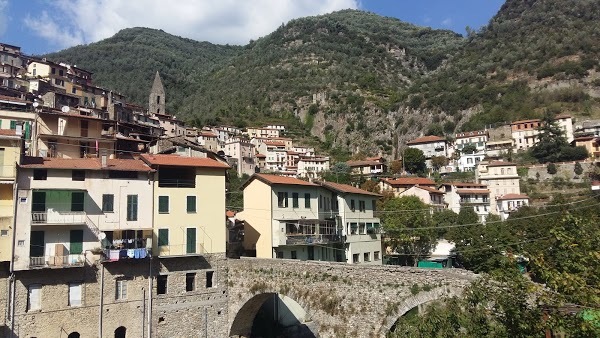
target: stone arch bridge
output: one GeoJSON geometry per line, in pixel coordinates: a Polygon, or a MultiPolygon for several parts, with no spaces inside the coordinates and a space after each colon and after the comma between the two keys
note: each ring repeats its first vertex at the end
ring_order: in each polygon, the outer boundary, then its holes
{"type": "Polygon", "coordinates": [[[228,260],[228,308],[229,336],[240,337],[249,337],[255,317],[267,298],[276,294],[292,300],[304,310],[303,325],[312,331],[307,337],[384,337],[396,320],[411,309],[431,301],[461,294],[462,290],[478,277],[474,273],[459,269],[428,269],[383,265],[351,265],[343,263],[271,259],[244,258],[237,260],[228,260]]]}

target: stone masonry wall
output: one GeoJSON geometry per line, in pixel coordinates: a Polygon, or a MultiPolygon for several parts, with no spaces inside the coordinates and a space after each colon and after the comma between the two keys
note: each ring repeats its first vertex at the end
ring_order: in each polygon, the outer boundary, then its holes
{"type": "MultiPolygon", "coordinates": [[[[112,262],[83,267],[55,269],[41,269],[18,272],[16,276],[16,287],[14,335],[10,334],[10,322],[6,327],[6,337],[65,337],[76,331],[83,337],[114,337],[115,330],[122,326],[126,328],[127,337],[148,337],[148,314],[152,308],[151,321],[152,337],[227,337],[227,272],[224,253],[204,256],[135,260],[112,262]],[[40,310],[28,310],[28,287],[33,284],[42,285],[40,310]],[[69,283],[82,282],[81,306],[69,306],[69,283]],[[167,275],[167,292],[163,295],[157,295],[156,275],[160,275],[167,275]],[[126,281],[127,293],[125,299],[117,299],[116,285],[119,280],[126,281]],[[186,291],[186,274],[195,274],[194,291],[186,291]],[[212,287],[206,287],[206,271],[213,271],[212,287]],[[148,297],[149,291],[152,295],[151,306],[148,297]],[[149,280],[150,273],[154,277],[149,280]]],[[[9,283],[7,278],[0,279],[0,291],[9,283]]],[[[9,293],[3,291],[1,298],[9,293]]]]}
{"type": "MultiPolygon", "coordinates": [[[[248,258],[237,260],[229,260],[229,326],[233,326],[249,322],[254,314],[247,310],[239,312],[244,305],[252,302],[253,297],[266,293],[278,293],[292,298],[307,311],[309,319],[313,321],[309,326],[317,327],[319,337],[383,337],[397,318],[409,309],[423,302],[439,298],[445,295],[455,295],[478,276],[473,273],[458,269],[427,269],[393,266],[379,266],[349,265],[344,263],[312,262],[279,259],[273,260],[248,258]]],[[[234,332],[243,331],[240,327],[234,332]]]]}
{"type": "Polygon", "coordinates": [[[580,162],[583,170],[583,175],[575,175],[574,170],[575,162],[562,162],[560,163],[555,163],[557,170],[556,174],[552,175],[547,172],[547,164],[542,164],[530,166],[528,167],[527,178],[533,179],[537,179],[539,173],[539,179],[542,181],[551,180],[555,177],[562,178],[567,181],[571,181],[577,183],[583,182],[584,179],[588,177],[588,173],[593,170],[594,164],[591,162],[580,162]]]}

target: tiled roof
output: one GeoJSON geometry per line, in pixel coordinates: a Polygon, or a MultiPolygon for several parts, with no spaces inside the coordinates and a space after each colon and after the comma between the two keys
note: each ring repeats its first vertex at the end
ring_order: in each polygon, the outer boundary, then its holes
{"type": "Polygon", "coordinates": [[[396,185],[423,185],[427,186],[428,185],[435,186],[436,184],[435,182],[429,179],[420,177],[400,177],[402,178],[392,179],[384,179],[385,182],[393,186],[396,185]]]}
{"type": "Polygon", "coordinates": [[[107,159],[107,167],[102,167],[100,158],[79,158],[73,159],[55,158],[33,157],[25,156],[19,167],[34,169],[38,168],[43,169],[69,169],[92,170],[105,170],[128,171],[134,171],[149,172],[153,170],[141,160],[129,159],[107,159]]]}
{"type": "Polygon", "coordinates": [[[492,161],[487,164],[488,167],[501,166],[516,166],[516,163],[501,161],[492,161]]]}
{"type": "Polygon", "coordinates": [[[438,194],[444,194],[444,192],[430,187],[424,186],[416,186],[416,188],[418,188],[427,191],[431,193],[438,194]]]}
{"type": "Polygon", "coordinates": [[[362,195],[366,195],[380,197],[382,196],[379,194],[360,189],[350,185],[331,182],[319,182],[320,185],[324,187],[335,191],[341,193],[358,194],[362,195]]]}
{"type": "Polygon", "coordinates": [[[219,136],[214,133],[205,131],[199,132],[200,136],[207,137],[213,137],[215,138],[219,136]]]}
{"type": "Polygon", "coordinates": [[[151,165],[181,166],[188,167],[201,167],[206,168],[229,169],[230,167],[226,164],[220,162],[209,158],[189,157],[182,156],[171,154],[142,154],[141,157],[145,162],[151,165]]]}
{"type": "Polygon", "coordinates": [[[0,136],[21,136],[16,134],[16,130],[10,129],[0,129],[0,136]]]}
{"type": "Polygon", "coordinates": [[[528,120],[523,120],[515,121],[510,124],[514,124],[512,125],[516,124],[527,123],[540,122],[540,120],[538,119],[530,119],[528,120]]]}
{"type": "Polygon", "coordinates": [[[426,136],[417,138],[406,143],[409,144],[413,144],[430,143],[432,142],[447,141],[443,138],[438,136],[430,135],[431,136],[426,136]]]}
{"type": "Polygon", "coordinates": [[[451,185],[459,187],[463,187],[480,188],[487,188],[487,185],[485,184],[476,183],[466,182],[445,182],[447,183],[443,183],[443,185],[451,185]]]}
{"type": "Polygon", "coordinates": [[[256,154],[256,157],[259,158],[266,158],[266,155],[262,154],[256,154]]]}
{"type": "Polygon", "coordinates": [[[522,194],[505,194],[505,195],[498,197],[497,200],[504,200],[521,199],[528,199],[530,198],[526,195],[522,194]]]}
{"type": "Polygon", "coordinates": [[[269,185],[289,185],[312,186],[319,186],[313,183],[295,178],[270,174],[253,174],[242,186],[243,190],[249,183],[255,179],[257,179],[269,185]]]}
{"type": "Polygon", "coordinates": [[[356,161],[347,161],[346,164],[351,167],[372,166],[370,165],[381,165],[382,163],[376,161],[366,160],[358,160],[356,161]]]}
{"type": "Polygon", "coordinates": [[[285,146],[285,142],[281,141],[273,140],[266,140],[263,142],[267,145],[276,146],[285,146]]]}
{"type": "Polygon", "coordinates": [[[488,194],[491,192],[487,189],[457,189],[457,193],[460,194],[488,194]]]}

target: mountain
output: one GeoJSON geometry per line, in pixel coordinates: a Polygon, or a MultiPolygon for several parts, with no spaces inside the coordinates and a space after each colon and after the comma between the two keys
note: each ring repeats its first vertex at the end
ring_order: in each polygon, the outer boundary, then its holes
{"type": "Polygon", "coordinates": [[[45,55],[50,60],[67,62],[93,72],[94,83],[125,94],[129,100],[140,105],[147,106],[149,93],[156,71],[160,71],[161,77],[167,90],[167,110],[173,112],[178,111],[185,96],[194,95],[195,84],[213,69],[240,52],[242,48],[238,46],[220,45],[178,37],[159,30],[144,28],[130,28],[122,30],[112,37],[92,44],[73,47],[59,52],[45,55]]]}
{"type": "Polygon", "coordinates": [[[466,130],[482,128],[486,125],[515,120],[521,118],[540,117],[544,111],[559,113],[569,113],[586,117],[600,117],[600,75],[600,43],[600,0],[507,0],[488,25],[479,31],[469,34],[467,43],[447,64],[431,76],[420,79],[410,90],[411,98],[420,103],[417,108],[427,108],[445,112],[457,119],[463,119],[467,109],[477,107],[476,113],[462,128],[466,130]]]}
{"type": "Polygon", "coordinates": [[[466,38],[449,31],[424,28],[362,11],[346,10],[324,15],[293,20],[268,35],[241,47],[216,45],[179,38],[160,31],[138,28],[121,31],[110,39],[48,55],[50,59],[67,61],[92,70],[98,84],[121,91],[133,101],[144,105],[153,74],[158,69],[165,80],[170,110],[196,125],[226,123],[242,126],[274,122],[286,124],[294,137],[340,159],[352,152],[380,153],[395,158],[406,141],[422,134],[450,135],[457,130],[472,130],[525,117],[539,117],[545,111],[568,113],[584,117],[600,117],[600,35],[600,0],[507,0],[488,25],[477,31],[471,30],[466,38]]]}

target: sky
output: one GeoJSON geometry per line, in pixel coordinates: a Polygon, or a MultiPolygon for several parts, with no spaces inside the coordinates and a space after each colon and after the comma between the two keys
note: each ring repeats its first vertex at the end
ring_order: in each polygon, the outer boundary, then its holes
{"type": "Polygon", "coordinates": [[[161,29],[168,33],[201,41],[223,44],[227,43],[241,45],[270,33],[283,23],[295,18],[328,13],[333,11],[350,8],[364,10],[406,21],[421,26],[452,30],[464,35],[466,26],[477,29],[486,24],[503,4],[505,0],[169,0],[0,0],[0,42],[20,46],[26,54],[40,54],[56,51],[77,45],[91,43],[110,37],[122,29],[133,27],[147,27],[161,29]]]}

